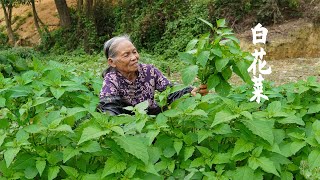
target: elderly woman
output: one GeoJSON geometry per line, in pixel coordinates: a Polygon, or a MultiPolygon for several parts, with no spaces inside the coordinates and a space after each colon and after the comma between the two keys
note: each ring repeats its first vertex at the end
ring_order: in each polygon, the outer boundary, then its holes
{"type": "MultiPolygon", "coordinates": [[[[109,67],[103,72],[103,77],[104,79],[102,88],[100,94],[100,102],[98,106],[98,109],[103,112],[107,111],[112,115],[116,115],[124,113],[130,114],[132,113],[122,108],[128,106],[134,106],[139,103],[147,100],[149,104],[147,111],[148,114],[157,114],[161,112],[161,109],[154,100],[155,90],[162,92],[169,86],[171,86],[170,81],[156,68],[152,65],[139,63],[139,53],[128,36],[116,36],[104,43],[104,52],[108,62],[109,67]]],[[[169,103],[185,94],[191,92],[194,96],[197,88],[188,87],[169,96],[168,103],[169,103]]]]}

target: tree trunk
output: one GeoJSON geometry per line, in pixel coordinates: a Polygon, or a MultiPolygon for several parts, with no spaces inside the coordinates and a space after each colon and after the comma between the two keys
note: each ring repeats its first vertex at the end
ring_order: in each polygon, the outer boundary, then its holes
{"type": "Polygon", "coordinates": [[[77,3],[77,8],[78,12],[82,12],[83,10],[83,0],[78,0],[77,3]]]}
{"type": "Polygon", "coordinates": [[[90,18],[88,19],[92,18],[93,12],[93,0],[86,0],[86,14],[87,18],[90,18]]]}
{"type": "Polygon", "coordinates": [[[69,10],[67,6],[66,0],[54,0],[56,5],[56,9],[57,8],[60,19],[60,23],[61,27],[67,28],[71,26],[71,18],[69,10]]]}
{"type": "Polygon", "coordinates": [[[15,45],[15,39],[14,34],[12,28],[12,23],[11,19],[12,15],[12,5],[10,4],[8,4],[8,10],[7,10],[5,5],[2,0],[1,3],[4,13],[6,25],[6,28],[9,40],[9,44],[13,45],[14,43],[15,45]]]}
{"type": "Polygon", "coordinates": [[[41,34],[41,29],[40,28],[38,19],[39,19],[35,6],[35,1],[33,0],[31,0],[31,2],[33,14],[35,26],[37,30],[39,35],[41,34]]]}

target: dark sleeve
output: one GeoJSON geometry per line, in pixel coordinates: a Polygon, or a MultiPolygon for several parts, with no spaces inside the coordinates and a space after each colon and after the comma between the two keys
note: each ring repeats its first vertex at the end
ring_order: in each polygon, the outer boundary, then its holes
{"type": "Polygon", "coordinates": [[[167,100],[168,104],[170,104],[177,99],[188,93],[189,93],[194,89],[191,87],[187,87],[183,89],[170,94],[171,95],[169,95],[167,100]]]}
{"type": "Polygon", "coordinates": [[[109,112],[111,116],[112,115],[127,114],[132,114],[132,112],[124,109],[122,108],[130,105],[121,100],[121,98],[117,96],[106,96],[102,98],[101,98],[99,103],[97,107],[97,110],[101,112],[109,112]]]}

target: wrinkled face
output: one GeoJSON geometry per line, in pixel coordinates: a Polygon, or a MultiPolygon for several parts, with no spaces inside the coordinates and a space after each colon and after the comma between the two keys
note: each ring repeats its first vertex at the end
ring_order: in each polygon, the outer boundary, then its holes
{"type": "Polygon", "coordinates": [[[116,57],[114,58],[109,58],[108,61],[109,65],[113,67],[117,68],[118,71],[125,74],[136,72],[138,69],[138,65],[139,55],[136,49],[132,43],[130,41],[126,40],[122,40],[118,45],[115,50],[116,50],[116,57]]]}

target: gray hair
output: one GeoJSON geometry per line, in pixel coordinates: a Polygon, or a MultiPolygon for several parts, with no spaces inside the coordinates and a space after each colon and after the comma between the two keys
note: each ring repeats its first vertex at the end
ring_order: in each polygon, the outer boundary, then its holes
{"type": "Polygon", "coordinates": [[[127,35],[120,35],[122,36],[117,36],[110,39],[104,43],[104,52],[105,56],[107,59],[110,58],[115,58],[116,54],[116,50],[115,50],[117,46],[118,46],[121,41],[126,40],[130,41],[132,44],[132,42],[129,36],[127,35]]]}

